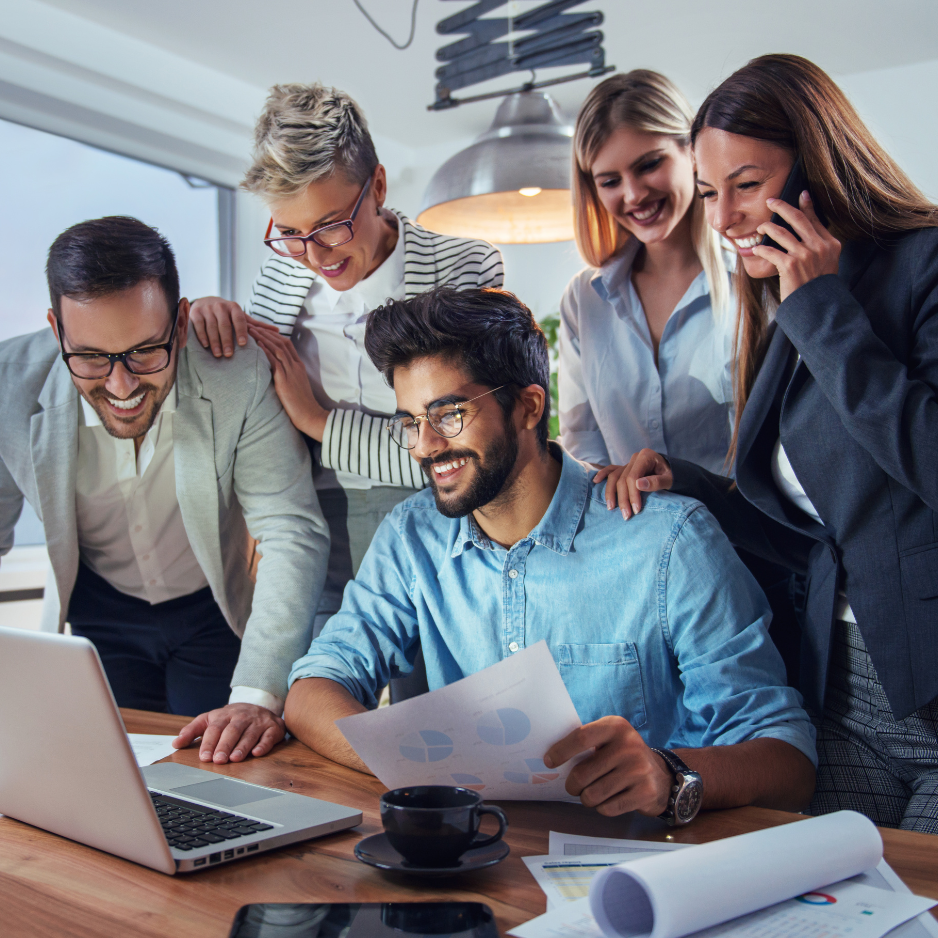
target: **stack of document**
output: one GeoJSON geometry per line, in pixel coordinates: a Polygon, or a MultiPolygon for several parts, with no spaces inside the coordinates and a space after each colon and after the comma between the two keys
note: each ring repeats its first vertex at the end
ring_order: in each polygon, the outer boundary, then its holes
{"type": "Polygon", "coordinates": [[[682,938],[686,935],[735,938],[842,938],[879,938],[888,933],[897,938],[938,938],[938,924],[928,911],[936,902],[914,896],[882,858],[882,841],[873,823],[855,812],[839,813],[697,846],[550,834],[549,856],[523,858],[548,898],[548,913],[509,931],[516,938],[682,938]]]}

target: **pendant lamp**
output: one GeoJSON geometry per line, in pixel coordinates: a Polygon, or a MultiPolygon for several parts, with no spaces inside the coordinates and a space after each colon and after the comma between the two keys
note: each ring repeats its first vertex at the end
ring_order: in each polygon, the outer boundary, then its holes
{"type": "Polygon", "coordinates": [[[573,239],[573,218],[570,186],[573,129],[549,94],[524,90],[510,95],[501,102],[491,127],[470,146],[446,161],[435,173],[426,190],[418,220],[421,225],[444,234],[483,239],[495,243],[541,243],[573,239]]]}

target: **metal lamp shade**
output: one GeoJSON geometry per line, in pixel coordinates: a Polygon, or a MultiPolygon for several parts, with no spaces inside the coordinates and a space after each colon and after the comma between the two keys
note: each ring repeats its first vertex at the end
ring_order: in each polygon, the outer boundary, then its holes
{"type": "Polygon", "coordinates": [[[427,228],[445,234],[484,239],[496,243],[540,243],[573,239],[573,218],[570,186],[573,127],[566,123],[550,96],[536,92],[523,92],[507,96],[498,109],[492,125],[474,144],[456,154],[438,169],[427,187],[418,221],[427,228]]]}

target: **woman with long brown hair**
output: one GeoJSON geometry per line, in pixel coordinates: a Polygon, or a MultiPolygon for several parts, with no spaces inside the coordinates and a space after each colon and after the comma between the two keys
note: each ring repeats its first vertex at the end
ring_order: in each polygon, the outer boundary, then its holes
{"type": "Polygon", "coordinates": [[[734,243],[741,262],[737,270],[739,355],[735,370],[737,414],[733,441],[737,482],[645,449],[634,456],[625,472],[630,513],[641,509],[641,492],[670,489],[702,499],[734,543],[794,571],[802,608],[801,687],[817,715],[819,766],[813,813],[852,807],[884,825],[938,834],[938,325],[938,208],[927,200],[873,138],[836,84],[814,64],[795,56],[773,55],[751,61],[711,93],[696,116],[692,132],[700,195],[713,228],[734,243]],[[798,156],[809,182],[796,208],[777,199],[798,156]],[[795,235],[770,220],[775,211],[792,227],[795,235]],[[767,233],[780,248],[760,244],[767,233]]]}
{"type": "Polygon", "coordinates": [[[621,465],[637,450],[648,445],[717,470],[723,465],[730,439],[732,331],[729,320],[729,278],[718,235],[707,224],[702,203],[696,198],[690,139],[692,109],[680,91],[665,77],[647,69],[612,76],[593,88],[578,113],[574,141],[573,182],[577,246],[589,266],[572,279],[562,299],[558,378],[561,443],[574,457],[596,466],[621,465]]]}

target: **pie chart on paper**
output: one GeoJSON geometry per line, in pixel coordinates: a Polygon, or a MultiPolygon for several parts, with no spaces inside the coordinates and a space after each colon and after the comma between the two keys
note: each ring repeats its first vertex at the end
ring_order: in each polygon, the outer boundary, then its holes
{"type": "Polygon", "coordinates": [[[414,762],[437,762],[446,758],[453,753],[453,742],[449,736],[441,732],[430,730],[424,730],[406,735],[401,741],[399,751],[404,758],[414,762]]]}
{"type": "Polygon", "coordinates": [[[507,781],[520,784],[529,784],[538,785],[553,781],[559,777],[560,773],[547,768],[541,759],[532,758],[510,764],[504,773],[504,777],[507,781]]]}
{"type": "Polygon", "coordinates": [[[517,744],[523,741],[529,735],[531,728],[531,723],[528,717],[523,711],[513,708],[502,708],[483,714],[479,719],[477,725],[477,731],[480,738],[487,743],[500,746],[517,744]]]}
{"type": "Polygon", "coordinates": [[[459,786],[477,791],[483,790],[486,786],[483,780],[476,776],[466,773],[453,773],[451,777],[455,783],[459,786]]]}

